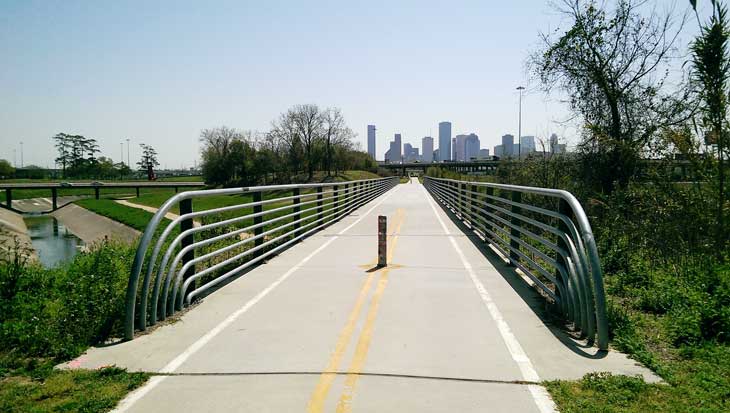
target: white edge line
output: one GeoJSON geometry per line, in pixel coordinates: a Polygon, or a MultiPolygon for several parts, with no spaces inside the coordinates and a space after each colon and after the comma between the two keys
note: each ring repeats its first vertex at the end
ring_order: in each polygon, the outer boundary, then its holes
{"type": "MultiPolygon", "coordinates": [[[[524,380],[532,382],[539,382],[540,378],[528,356],[511,330],[491,296],[477,276],[455,239],[450,232],[437,210],[434,202],[424,186],[424,194],[444,232],[448,237],[452,246],[455,250],[489,312],[491,317],[496,324],[502,338],[511,356],[518,366],[524,380]]],[[[539,385],[528,385],[529,392],[541,413],[552,413],[557,412],[557,408],[549,396],[545,388],[539,385]]]]}
{"type": "MultiPolygon", "coordinates": [[[[380,200],[356,220],[327,241],[288,270],[280,277],[241,307],[196,341],[159,371],[161,373],[172,373],[217,335],[267,295],[296,271],[317,254],[323,250],[347,231],[356,225],[398,190],[399,185],[394,190],[380,200]]],[[[153,376],[146,384],[126,396],[112,412],[119,413],[125,412],[154,388],[170,376],[153,376]]]]}

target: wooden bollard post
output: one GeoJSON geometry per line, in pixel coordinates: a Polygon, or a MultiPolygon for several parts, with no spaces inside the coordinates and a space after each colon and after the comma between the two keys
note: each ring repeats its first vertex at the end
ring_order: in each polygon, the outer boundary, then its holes
{"type": "Polygon", "coordinates": [[[386,260],[387,254],[387,216],[379,216],[378,219],[378,267],[385,267],[387,264],[386,260]]]}

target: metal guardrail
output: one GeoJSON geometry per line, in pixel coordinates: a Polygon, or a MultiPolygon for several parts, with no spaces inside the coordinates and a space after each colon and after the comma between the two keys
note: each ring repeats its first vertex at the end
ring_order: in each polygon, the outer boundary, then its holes
{"type": "Polygon", "coordinates": [[[176,194],[179,188],[197,188],[206,186],[204,182],[152,182],[146,181],[118,182],[114,181],[110,182],[41,182],[19,183],[0,183],[0,191],[5,191],[5,202],[0,207],[22,214],[26,212],[13,207],[13,200],[12,191],[17,190],[50,190],[51,206],[51,210],[39,212],[45,214],[50,213],[72,203],[72,200],[58,207],[59,191],[67,191],[82,189],[93,189],[95,199],[100,199],[101,190],[114,189],[135,189],[137,198],[140,196],[140,188],[163,188],[174,189],[176,194]]]}
{"type": "Polygon", "coordinates": [[[181,309],[210,289],[239,274],[243,270],[269,257],[345,216],[353,210],[393,188],[399,181],[397,177],[319,184],[280,185],[191,191],[176,194],[161,206],[144,231],[134,259],[126,294],[125,339],[132,339],[136,328],[143,330],[181,309]],[[193,211],[193,201],[197,200],[204,205],[204,197],[250,195],[231,205],[193,211]],[[164,227],[160,225],[166,215],[175,205],[179,205],[180,215],[164,227]]]}
{"type": "Polygon", "coordinates": [[[594,237],[586,215],[578,200],[569,192],[561,190],[424,177],[424,185],[435,198],[509,259],[511,263],[529,277],[541,291],[557,304],[562,313],[589,342],[593,343],[596,335],[599,349],[608,350],[608,328],[605,305],[605,297],[602,273],[594,237]],[[523,196],[531,198],[532,203],[524,202],[523,196]]]}

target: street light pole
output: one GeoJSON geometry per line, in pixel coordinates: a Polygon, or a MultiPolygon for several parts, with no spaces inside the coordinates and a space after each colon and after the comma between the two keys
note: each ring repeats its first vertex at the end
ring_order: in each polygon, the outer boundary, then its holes
{"type": "Polygon", "coordinates": [[[131,170],[130,155],[130,139],[128,138],[126,139],[127,143],[128,155],[128,160],[127,165],[130,170],[131,170]]]}
{"type": "Polygon", "coordinates": [[[518,146],[517,155],[518,159],[521,159],[521,124],[522,112],[521,108],[522,104],[522,100],[523,90],[526,89],[522,86],[518,86],[517,89],[519,92],[519,108],[518,131],[518,146]]]}
{"type": "Polygon", "coordinates": [[[519,114],[518,127],[517,148],[518,146],[517,155],[518,159],[521,159],[521,124],[522,112],[521,107],[523,91],[526,88],[522,86],[519,86],[515,89],[519,91],[519,114]]]}
{"type": "Polygon", "coordinates": [[[23,143],[21,140],[20,145],[20,158],[21,160],[20,165],[22,169],[24,167],[23,150],[23,143]]]}

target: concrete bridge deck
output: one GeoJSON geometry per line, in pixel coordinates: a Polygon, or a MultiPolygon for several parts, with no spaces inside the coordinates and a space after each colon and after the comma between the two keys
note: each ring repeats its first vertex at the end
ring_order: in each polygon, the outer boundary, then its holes
{"type": "Polygon", "coordinates": [[[130,342],[94,349],[68,364],[72,367],[90,368],[113,364],[130,369],[162,373],[123,400],[116,411],[145,412],[180,412],[187,411],[228,412],[355,411],[432,412],[549,412],[555,409],[543,387],[536,383],[549,379],[576,379],[591,371],[609,371],[621,374],[642,375],[650,382],[659,378],[616,351],[601,353],[570,338],[541,318],[541,304],[535,293],[503,261],[453,222],[416,180],[394,189],[332,226],[260,266],[210,296],[175,323],[165,325],[130,342]],[[376,216],[388,215],[389,266],[376,271],[376,216]]]}

